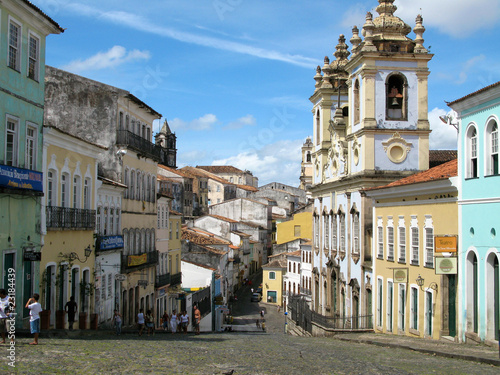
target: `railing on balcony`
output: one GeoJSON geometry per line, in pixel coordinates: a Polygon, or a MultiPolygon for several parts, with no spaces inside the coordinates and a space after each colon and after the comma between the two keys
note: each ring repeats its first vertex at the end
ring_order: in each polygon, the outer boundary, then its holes
{"type": "Polygon", "coordinates": [[[122,255],[121,264],[121,273],[124,273],[142,269],[153,265],[157,265],[158,261],[158,251],[150,251],[152,252],[147,252],[135,255],[122,255]]]}
{"type": "Polygon", "coordinates": [[[157,275],[156,278],[155,284],[155,288],[159,288],[169,284],[171,283],[171,274],[169,273],[162,275],[157,275]]]}
{"type": "Polygon", "coordinates": [[[77,230],[91,230],[95,229],[96,221],[96,211],[88,209],[80,209],[52,206],[46,206],[46,227],[50,229],[53,228],[57,228],[77,230]]]}
{"type": "Polygon", "coordinates": [[[182,282],[182,273],[176,273],[171,275],[170,285],[172,286],[176,285],[180,285],[182,282]]]}
{"type": "Polygon", "coordinates": [[[157,161],[162,161],[164,157],[162,148],[159,146],[152,143],[148,140],[127,130],[117,130],[117,145],[124,145],[140,153],[157,161]]]}

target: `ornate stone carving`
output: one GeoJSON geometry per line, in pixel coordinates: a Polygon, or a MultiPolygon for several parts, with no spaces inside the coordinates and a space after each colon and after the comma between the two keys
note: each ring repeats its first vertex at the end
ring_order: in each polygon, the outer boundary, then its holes
{"type": "Polygon", "coordinates": [[[395,163],[402,163],[406,158],[411,149],[412,145],[413,144],[408,142],[400,136],[399,132],[395,132],[391,138],[387,141],[382,143],[384,150],[391,161],[395,163]]]}

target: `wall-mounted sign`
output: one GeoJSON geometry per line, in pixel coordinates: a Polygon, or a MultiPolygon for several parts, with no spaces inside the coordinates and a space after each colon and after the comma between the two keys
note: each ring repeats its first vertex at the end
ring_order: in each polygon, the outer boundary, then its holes
{"type": "Polygon", "coordinates": [[[457,258],[455,257],[435,257],[435,272],[437,275],[448,274],[457,274],[458,269],[457,264],[457,258]]]}
{"type": "Polygon", "coordinates": [[[137,284],[139,285],[137,286],[141,286],[146,287],[148,285],[148,281],[146,280],[138,280],[137,284]]]}
{"type": "Polygon", "coordinates": [[[143,264],[145,264],[147,261],[147,253],[145,253],[141,255],[129,255],[128,257],[128,261],[127,263],[128,267],[137,266],[143,264]]]}
{"type": "Polygon", "coordinates": [[[125,276],[127,275],[121,274],[115,274],[115,280],[120,281],[125,281],[127,277],[125,276]]]}
{"type": "Polygon", "coordinates": [[[393,279],[394,283],[407,283],[408,281],[408,268],[394,268],[393,271],[393,279]]]}
{"type": "Polygon", "coordinates": [[[102,250],[106,250],[123,248],[124,245],[123,236],[119,235],[114,235],[116,236],[100,236],[99,239],[99,249],[102,250]]]}
{"type": "Polygon", "coordinates": [[[25,251],[23,255],[23,260],[26,261],[41,261],[41,252],[37,252],[25,251]]]}
{"type": "Polygon", "coordinates": [[[43,192],[43,173],[31,170],[18,168],[2,165],[0,165],[0,186],[17,189],[30,190],[43,192]]]}
{"type": "Polygon", "coordinates": [[[448,252],[453,253],[457,252],[457,236],[435,236],[435,252],[438,253],[446,253],[448,252]]]}

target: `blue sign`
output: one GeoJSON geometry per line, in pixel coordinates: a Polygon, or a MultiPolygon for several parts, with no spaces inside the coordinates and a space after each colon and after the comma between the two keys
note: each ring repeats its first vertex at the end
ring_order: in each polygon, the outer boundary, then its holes
{"type": "Polygon", "coordinates": [[[99,239],[99,249],[102,250],[107,250],[114,249],[123,248],[124,245],[123,236],[119,235],[114,235],[116,236],[101,236],[99,239]]]}
{"type": "Polygon", "coordinates": [[[2,165],[0,165],[0,186],[11,188],[29,190],[38,191],[43,192],[43,175],[41,172],[2,165]]]}

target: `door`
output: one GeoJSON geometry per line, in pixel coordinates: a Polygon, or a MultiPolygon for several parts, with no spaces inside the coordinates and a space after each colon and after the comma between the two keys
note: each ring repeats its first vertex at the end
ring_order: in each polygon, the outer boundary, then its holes
{"type": "Polygon", "coordinates": [[[426,300],[425,304],[426,308],[426,335],[431,336],[432,336],[432,317],[433,313],[432,298],[432,293],[428,291],[426,293],[426,300]]]}
{"type": "Polygon", "coordinates": [[[399,320],[398,318],[399,324],[399,328],[401,332],[405,332],[405,319],[406,299],[406,284],[401,283],[399,287],[399,320]]]}
{"type": "Polygon", "coordinates": [[[4,256],[4,262],[3,277],[4,275],[3,284],[3,288],[7,290],[8,290],[9,283],[8,278],[9,273],[9,269],[15,269],[15,253],[5,253],[4,256]]]}
{"type": "Polygon", "coordinates": [[[393,284],[392,282],[388,282],[388,289],[387,294],[388,292],[387,299],[387,331],[392,332],[393,330],[393,284]]]}
{"type": "MultiPolygon", "coordinates": [[[[33,275],[32,274],[32,270],[33,262],[31,261],[25,261],[23,262],[24,266],[23,269],[24,273],[23,282],[23,301],[28,301],[28,300],[33,294],[33,290],[32,285],[33,281],[32,279],[33,275]]],[[[23,310],[23,317],[26,318],[29,316],[29,309],[25,308],[23,310]]]]}
{"type": "Polygon", "coordinates": [[[449,319],[448,326],[449,334],[452,338],[456,336],[456,275],[448,275],[448,284],[449,288],[448,301],[448,313],[449,319]]]}

